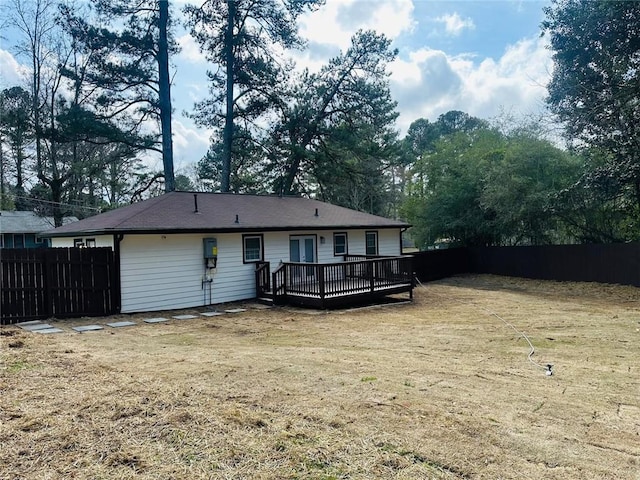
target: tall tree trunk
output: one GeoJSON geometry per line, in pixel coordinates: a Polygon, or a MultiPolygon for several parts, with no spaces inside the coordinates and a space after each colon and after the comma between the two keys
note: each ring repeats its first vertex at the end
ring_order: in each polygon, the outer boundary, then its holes
{"type": "Polygon", "coordinates": [[[15,208],[19,211],[30,210],[30,206],[28,200],[25,198],[26,194],[24,187],[23,173],[24,153],[22,145],[16,145],[15,152],[16,173],[15,176],[16,180],[15,191],[16,196],[15,199],[15,208]]]}
{"type": "Polygon", "coordinates": [[[50,182],[50,186],[52,203],[53,208],[52,209],[54,223],[55,227],[59,227],[63,225],[63,221],[64,215],[62,208],[62,193],[63,183],[61,179],[57,178],[50,182]]]}
{"type": "MultiPolygon", "coordinates": [[[[301,162],[304,157],[300,154],[294,152],[292,155],[290,164],[287,169],[283,184],[281,187],[281,193],[285,195],[290,195],[293,193],[292,190],[295,179],[300,167],[301,162]]],[[[294,146],[294,150],[298,147],[294,146]]]]}
{"type": "Polygon", "coordinates": [[[234,19],[236,11],[235,4],[235,0],[227,0],[228,12],[225,45],[226,81],[226,107],[223,143],[222,175],[221,182],[221,192],[230,192],[230,181],[232,150],[233,134],[233,102],[234,72],[234,38],[233,33],[234,19]]]}
{"type": "Polygon", "coordinates": [[[174,166],[173,157],[171,119],[171,106],[167,32],[168,16],[168,0],[158,0],[159,12],[159,33],[158,54],[157,58],[159,70],[159,100],[162,138],[162,148],[165,183],[165,192],[170,192],[175,190],[174,166]]]}
{"type": "Polygon", "coordinates": [[[4,152],[3,143],[2,132],[0,132],[0,210],[5,210],[5,203],[6,199],[5,194],[5,167],[4,152]]]}

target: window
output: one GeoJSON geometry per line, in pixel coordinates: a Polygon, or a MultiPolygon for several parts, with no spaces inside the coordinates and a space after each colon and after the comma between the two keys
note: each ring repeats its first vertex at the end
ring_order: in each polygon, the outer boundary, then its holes
{"type": "Polygon", "coordinates": [[[25,246],[24,235],[22,234],[14,234],[13,239],[13,248],[24,248],[25,246]]]}
{"type": "Polygon", "coordinates": [[[75,238],[73,242],[74,242],[74,247],[83,247],[84,245],[83,239],[81,238],[75,238]]]}
{"type": "Polygon", "coordinates": [[[95,238],[87,238],[86,241],[86,247],[96,247],[96,242],[95,238]]]}
{"type": "Polygon", "coordinates": [[[366,248],[365,251],[366,255],[378,255],[378,232],[374,231],[366,232],[365,237],[366,248]]]}
{"type": "Polygon", "coordinates": [[[348,252],[347,233],[340,232],[342,233],[334,233],[333,239],[334,251],[334,256],[342,255],[346,255],[348,252]]]}
{"type": "Polygon", "coordinates": [[[263,258],[263,251],[262,247],[263,239],[262,235],[243,235],[243,259],[244,263],[249,263],[261,261],[263,258]]]}

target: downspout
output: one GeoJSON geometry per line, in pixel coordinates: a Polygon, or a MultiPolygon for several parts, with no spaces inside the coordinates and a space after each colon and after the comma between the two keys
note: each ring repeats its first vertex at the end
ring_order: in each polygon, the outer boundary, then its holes
{"type": "Polygon", "coordinates": [[[400,255],[403,255],[403,233],[407,231],[409,227],[405,227],[400,229],[399,239],[400,245],[400,255]]]}
{"type": "Polygon", "coordinates": [[[113,293],[114,301],[114,307],[115,313],[121,313],[121,300],[122,296],[121,291],[121,251],[120,244],[124,237],[124,234],[119,233],[113,235],[114,243],[114,250],[115,270],[112,277],[113,281],[114,295],[113,293]]]}

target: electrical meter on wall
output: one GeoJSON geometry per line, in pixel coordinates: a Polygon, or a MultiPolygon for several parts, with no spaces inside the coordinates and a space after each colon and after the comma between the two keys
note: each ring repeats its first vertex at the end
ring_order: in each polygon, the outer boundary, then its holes
{"type": "Polygon", "coordinates": [[[215,268],[217,264],[218,251],[217,242],[217,238],[204,238],[203,243],[204,257],[207,263],[207,268],[215,268]]]}

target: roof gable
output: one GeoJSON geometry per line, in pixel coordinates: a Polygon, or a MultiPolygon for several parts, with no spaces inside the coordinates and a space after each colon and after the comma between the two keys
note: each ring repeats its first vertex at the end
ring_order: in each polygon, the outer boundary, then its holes
{"type": "Polygon", "coordinates": [[[161,196],[106,212],[45,233],[46,236],[69,236],[77,234],[148,233],[156,232],[177,233],[228,231],[247,231],[302,230],[338,228],[395,228],[409,227],[407,223],[369,214],[311,199],[297,197],[211,193],[171,192],[161,196]]]}

